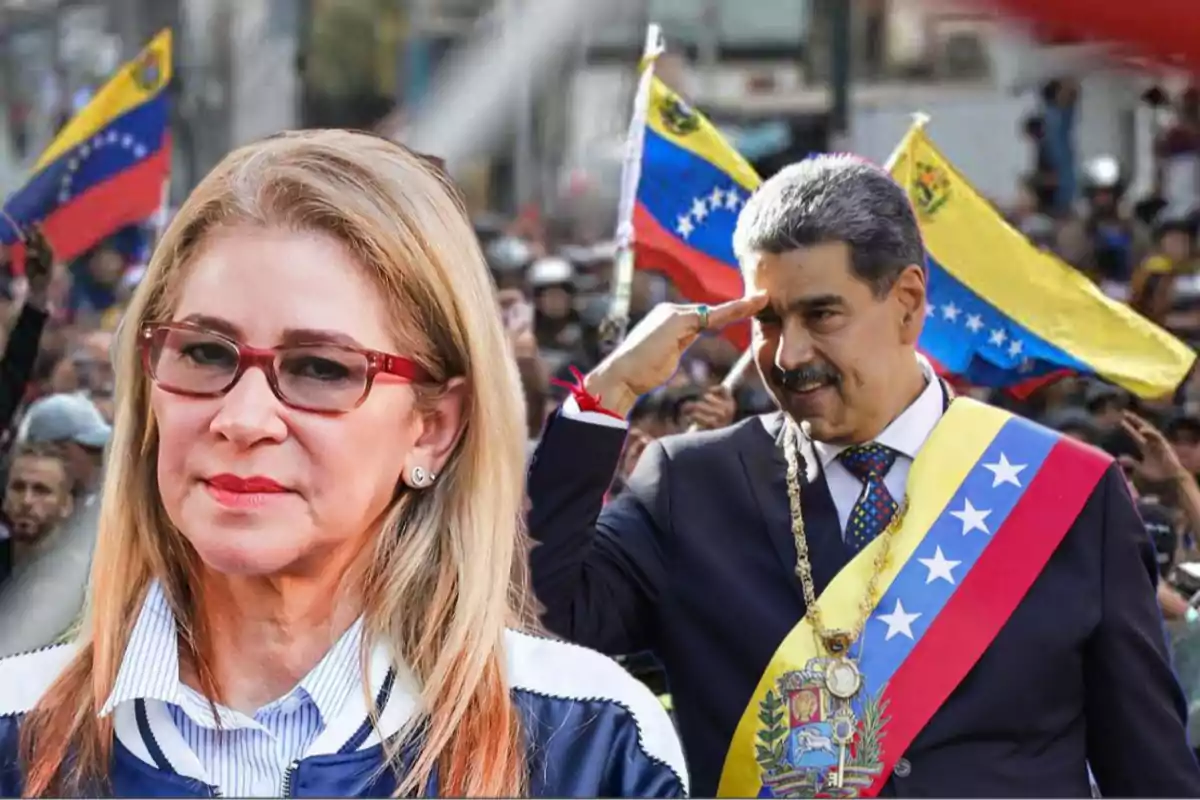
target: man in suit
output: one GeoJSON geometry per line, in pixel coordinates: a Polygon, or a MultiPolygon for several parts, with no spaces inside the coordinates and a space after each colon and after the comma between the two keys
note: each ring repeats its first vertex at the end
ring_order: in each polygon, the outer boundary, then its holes
{"type": "MultiPolygon", "coordinates": [[[[750,294],[719,307],[661,306],[644,319],[549,421],[530,469],[532,576],[550,630],[613,655],[651,649],[665,665],[697,796],[743,792],[770,795],[1057,796],[1089,796],[1089,766],[1103,794],[1121,796],[1200,796],[1200,769],[1185,737],[1183,699],[1171,669],[1155,597],[1154,553],[1119,470],[1097,452],[993,408],[954,398],[915,350],[927,309],[924,249],[906,192],[878,168],[846,156],[823,156],[789,167],[762,185],[741,214],[734,242],[750,294]],[[666,437],[646,449],[625,491],[606,506],[602,500],[621,452],[627,415],[637,397],[665,382],[701,331],[753,315],[755,362],[781,410],[719,430],[666,437]],[[947,542],[981,541],[993,570],[1006,545],[1014,573],[958,602],[959,629],[890,603],[905,545],[914,563],[925,540],[962,523],[947,542]],[[983,490],[1023,492],[1011,531],[981,506],[927,508],[929,492],[975,481],[941,475],[959,469],[951,428],[971,448],[974,422],[961,426],[966,410],[1016,436],[1051,449],[1046,474],[994,455],[979,458],[983,490]],[[878,678],[877,653],[919,639],[922,665],[890,676],[891,687],[911,686],[873,717],[863,711],[861,685],[878,678]],[[757,748],[748,744],[761,720],[782,726],[787,738],[757,748]],[[792,676],[778,685],[790,704],[760,707],[768,674],[792,676]],[[815,649],[820,675],[786,662],[789,653],[815,649]],[[871,751],[861,726],[883,723],[882,757],[871,751]],[[1073,510],[1066,484],[1090,470],[1073,510]],[[848,709],[857,729],[838,729],[836,709],[848,709]],[[856,620],[860,604],[870,616],[840,631],[829,620],[856,620]],[[920,681],[961,672],[936,692],[920,681]],[[1037,570],[1011,544],[1023,535],[1037,570]],[[925,719],[911,708],[937,695],[925,719]],[[875,758],[855,782],[853,765],[875,758]],[[1062,539],[1037,556],[1040,540],[1062,539]]],[[[913,592],[968,592],[962,557],[940,549],[920,564],[913,592]]]]}

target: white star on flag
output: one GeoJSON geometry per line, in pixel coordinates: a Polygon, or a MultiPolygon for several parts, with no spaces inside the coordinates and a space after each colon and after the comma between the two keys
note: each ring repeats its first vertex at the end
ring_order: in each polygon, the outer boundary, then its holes
{"type": "Polygon", "coordinates": [[[1022,485],[1018,478],[1019,473],[1028,467],[1024,464],[1014,465],[1007,460],[1006,455],[1002,452],[997,462],[982,465],[994,474],[992,488],[996,488],[1003,484],[1009,483],[1020,488],[1022,485]]]}
{"type": "Polygon", "coordinates": [[[1002,329],[992,329],[989,338],[989,344],[998,346],[1002,346],[1007,338],[1007,336],[1002,329]]]}
{"type": "Polygon", "coordinates": [[[951,584],[956,584],[951,569],[960,565],[962,561],[950,560],[946,559],[939,545],[936,550],[934,557],[917,559],[929,570],[926,583],[931,583],[937,579],[941,579],[951,584]]]}
{"type": "Polygon", "coordinates": [[[927,304],[925,312],[926,318],[931,318],[936,316],[936,306],[932,304],[927,304]]]}
{"type": "Polygon", "coordinates": [[[698,197],[694,199],[691,210],[691,214],[698,222],[703,220],[709,213],[706,205],[704,199],[698,197]]]}
{"type": "Polygon", "coordinates": [[[966,327],[973,333],[977,333],[982,329],[983,325],[981,316],[977,314],[972,314],[967,316],[966,327]]]}
{"type": "Polygon", "coordinates": [[[687,239],[694,230],[690,215],[684,214],[677,219],[677,225],[676,230],[683,238],[687,239]]]}
{"type": "Polygon", "coordinates": [[[943,315],[945,319],[952,322],[956,320],[961,310],[952,302],[943,307],[943,315]]]}
{"type": "Polygon", "coordinates": [[[714,187],[709,196],[709,205],[714,211],[720,208],[724,200],[724,192],[718,187],[714,187]]]}
{"type": "Polygon", "coordinates": [[[1023,348],[1023,344],[1020,340],[1015,340],[1010,344],[1008,352],[1010,356],[1014,357],[1020,354],[1023,348]]]}
{"type": "Polygon", "coordinates": [[[741,204],[742,200],[735,189],[732,188],[726,191],[725,204],[725,208],[728,210],[734,210],[741,204]]]}
{"type": "Polygon", "coordinates": [[[911,626],[914,621],[920,617],[921,613],[907,613],[898,597],[893,613],[876,615],[878,620],[885,623],[888,627],[885,642],[897,635],[903,635],[911,639],[915,639],[911,626]]]}
{"type": "Polygon", "coordinates": [[[950,511],[951,515],[959,519],[962,523],[963,528],[962,532],[964,536],[974,530],[979,530],[987,534],[991,533],[985,522],[986,518],[990,515],[991,510],[984,510],[976,509],[968,499],[964,498],[964,508],[957,511],[950,511]]]}

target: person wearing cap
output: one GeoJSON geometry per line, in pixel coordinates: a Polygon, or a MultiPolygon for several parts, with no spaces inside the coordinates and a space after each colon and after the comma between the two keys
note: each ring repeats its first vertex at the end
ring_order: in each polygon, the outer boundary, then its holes
{"type": "Polygon", "coordinates": [[[91,400],[81,393],[51,395],[36,402],[28,409],[23,426],[22,440],[31,443],[55,443],[63,447],[77,498],[89,498],[99,489],[103,460],[103,452],[111,434],[111,428],[91,400]]]}
{"type": "Polygon", "coordinates": [[[557,256],[548,256],[535,260],[528,270],[527,276],[535,309],[535,335],[543,354],[552,370],[580,356],[584,345],[584,333],[579,314],[575,306],[576,290],[574,283],[576,275],[574,267],[567,259],[557,256]]]}

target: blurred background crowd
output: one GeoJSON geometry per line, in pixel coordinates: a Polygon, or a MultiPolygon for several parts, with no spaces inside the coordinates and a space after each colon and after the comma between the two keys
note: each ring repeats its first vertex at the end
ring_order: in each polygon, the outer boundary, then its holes
{"type": "MultiPolygon", "coordinates": [[[[555,30],[533,0],[0,0],[0,191],[17,191],[44,148],[116,68],[164,26],[176,37],[175,79],[171,85],[172,181],[163,214],[109,236],[87,252],[55,267],[45,287],[8,268],[8,253],[0,255],[0,297],[4,350],[0,366],[0,420],[4,451],[0,513],[0,644],[8,653],[63,632],[82,597],[96,492],[111,421],[113,331],[169,210],[229,148],[280,129],[311,126],[356,127],[425,142],[455,141],[446,161],[474,216],[526,391],[530,442],[565,394],[571,366],[586,372],[605,354],[604,322],[612,293],[621,156],[646,21],[661,23],[671,46],[657,73],[707,115],[763,176],[816,151],[850,150],[882,163],[919,108],[939,146],[1020,232],[1191,345],[1200,347],[1200,94],[1188,75],[1138,60],[1120,51],[996,17],[972,5],[926,0],[754,0],[752,14],[743,0],[637,0],[576,4],[555,30]],[[540,54],[536,70],[477,72],[457,93],[437,80],[484,46],[501,65],[506,41],[540,54]],[[424,123],[429,108],[439,109],[441,124],[424,123]],[[56,602],[67,616],[45,613],[56,602]]],[[[1200,379],[1188,379],[1174,396],[1147,403],[1114,386],[1086,378],[1063,378],[1019,399],[1003,392],[960,387],[1107,450],[1125,463],[1161,559],[1160,603],[1176,641],[1180,675],[1200,709],[1200,645],[1191,646],[1188,601],[1200,582],[1179,565],[1200,560],[1200,379]]],[[[740,354],[727,340],[713,335],[698,342],[671,384],[638,403],[617,490],[647,441],[695,426],[715,429],[772,407],[752,369],[731,391],[720,384],[740,354]]],[[[632,284],[632,321],[660,302],[682,299],[669,281],[641,263],[632,284]]]]}

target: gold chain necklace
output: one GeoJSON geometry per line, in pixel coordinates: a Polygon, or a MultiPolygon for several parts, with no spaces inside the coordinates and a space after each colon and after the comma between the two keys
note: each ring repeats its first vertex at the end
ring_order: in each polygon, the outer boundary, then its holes
{"type": "Polygon", "coordinates": [[[818,641],[833,660],[826,673],[827,689],[836,696],[846,699],[854,696],[861,687],[862,679],[856,664],[849,657],[849,649],[861,634],[878,601],[878,583],[882,574],[889,565],[892,537],[902,522],[908,507],[907,496],[878,538],[882,539],[882,545],[876,555],[866,592],[860,604],[860,619],[852,630],[829,629],[825,626],[817,602],[800,499],[799,425],[788,420],[784,446],[787,463],[787,481],[792,531],[797,553],[795,572],[801,581],[806,605],[806,617],[813,628],[818,641]]]}

